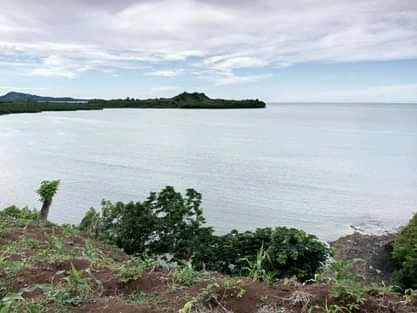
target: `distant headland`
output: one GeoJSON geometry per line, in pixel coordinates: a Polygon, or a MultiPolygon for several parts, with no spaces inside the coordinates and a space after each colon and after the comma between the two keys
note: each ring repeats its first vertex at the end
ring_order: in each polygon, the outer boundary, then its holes
{"type": "Polygon", "coordinates": [[[171,98],[136,99],[128,97],[124,99],[113,99],[109,100],[101,99],[77,99],[69,97],[47,97],[16,92],[10,92],[0,97],[0,115],[4,114],[21,113],[34,113],[46,111],[64,111],[87,110],[100,110],[110,108],[150,108],[173,109],[239,109],[266,108],[265,102],[255,99],[234,100],[224,99],[213,99],[202,93],[195,92],[191,93],[185,92],[171,98]]]}

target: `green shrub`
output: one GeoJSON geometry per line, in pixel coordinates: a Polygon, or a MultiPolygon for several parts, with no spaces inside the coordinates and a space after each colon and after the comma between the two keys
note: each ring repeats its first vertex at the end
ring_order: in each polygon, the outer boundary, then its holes
{"type": "Polygon", "coordinates": [[[413,289],[417,289],[417,212],[410,220],[408,224],[400,229],[395,238],[393,250],[393,257],[397,268],[393,275],[396,283],[404,289],[410,288],[413,289]]]}
{"type": "Polygon", "coordinates": [[[202,226],[206,223],[200,207],[201,201],[201,195],[192,189],[188,189],[184,197],[170,186],[166,186],[159,194],[152,192],[144,202],[115,203],[103,200],[101,212],[97,213],[94,209],[90,209],[81,222],[80,228],[85,230],[95,229],[98,237],[115,243],[129,254],[140,254],[148,251],[153,254],[160,255],[168,253],[173,255],[176,260],[187,260],[191,258],[195,250],[203,245],[204,241],[201,237],[206,236],[211,236],[213,229],[202,226]]]}
{"type": "Polygon", "coordinates": [[[20,220],[29,220],[27,221],[33,220],[37,220],[39,217],[39,213],[35,209],[31,210],[26,207],[20,208],[14,205],[12,205],[0,211],[0,218],[6,218],[20,220]]]}
{"type": "Polygon", "coordinates": [[[272,239],[270,244],[266,251],[269,256],[270,260],[266,267],[267,272],[273,272],[276,278],[295,277],[302,281],[314,278],[314,276],[320,269],[331,253],[330,249],[325,243],[321,241],[315,236],[294,228],[278,227],[272,232],[272,239]]]}
{"type": "Polygon", "coordinates": [[[299,280],[304,281],[313,278],[331,253],[330,249],[314,235],[306,234],[304,231],[292,228],[278,227],[273,230],[270,228],[259,228],[252,232],[248,231],[241,233],[235,231],[217,238],[218,243],[213,252],[214,258],[206,257],[206,267],[211,270],[214,270],[229,274],[247,275],[251,275],[254,269],[250,265],[256,265],[256,272],[265,274],[260,277],[263,280],[277,279],[294,276],[299,280]],[[258,253],[262,251],[261,257],[258,253]]]}
{"type": "Polygon", "coordinates": [[[145,202],[114,203],[107,201],[102,201],[102,208],[100,213],[90,208],[79,227],[84,230],[95,229],[98,237],[113,242],[130,254],[139,254],[148,253],[152,255],[160,255],[169,254],[175,261],[190,260],[193,268],[197,270],[203,269],[234,275],[253,275],[262,280],[269,280],[293,276],[302,281],[313,278],[330,253],[329,248],[315,236],[293,228],[279,227],[275,229],[267,228],[259,228],[254,231],[248,231],[241,233],[235,230],[222,236],[214,235],[211,227],[206,227],[201,206],[201,194],[192,189],[187,190],[185,197],[175,191],[173,187],[168,186],[158,193],[151,193],[145,202]]]}
{"type": "Polygon", "coordinates": [[[98,235],[100,220],[100,213],[95,210],[94,208],[90,208],[85,215],[81,221],[78,227],[79,229],[80,230],[92,235],[98,235]]]}

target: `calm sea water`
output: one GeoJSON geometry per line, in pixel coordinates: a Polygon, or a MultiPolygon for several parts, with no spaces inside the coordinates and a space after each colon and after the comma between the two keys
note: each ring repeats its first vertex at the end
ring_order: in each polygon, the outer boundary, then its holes
{"type": "Polygon", "coordinates": [[[204,210],[208,223],[221,233],[236,228],[241,230],[280,225],[301,228],[329,241],[349,231],[349,225],[375,230],[391,230],[406,222],[417,209],[417,105],[381,104],[272,104],[263,110],[114,110],[75,112],[54,112],[0,116],[0,208],[12,204],[40,207],[35,190],[42,179],[61,179],[62,183],[51,208],[50,220],[61,223],[78,223],[86,210],[92,206],[99,208],[103,198],[115,201],[143,201],[150,191],[158,191],[168,184],[182,192],[191,187],[202,193],[204,210]]]}

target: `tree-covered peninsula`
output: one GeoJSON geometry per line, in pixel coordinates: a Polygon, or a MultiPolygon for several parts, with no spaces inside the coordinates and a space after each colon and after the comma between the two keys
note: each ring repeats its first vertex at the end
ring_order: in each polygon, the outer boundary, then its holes
{"type": "Polygon", "coordinates": [[[61,100],[66,98],[60,98],[42,97],[31,95],[13,93],[13,97],[4,96],[0,97],[0,115],[4,114],[19,113],[35,113],[45,111],[64,111],[87,110],[100,110],[110,108],[151,108],[174,109],[238,109],[265,108],[265,102],[255,99],[234,100],[218,99],[213,99],[202,93],[190,93],[184,92],[171,98],[137,99],[128,97],[124,99],[113,99],[109,100],[101,99],[79,100],[70,98],[72,100],[61,100]]]}

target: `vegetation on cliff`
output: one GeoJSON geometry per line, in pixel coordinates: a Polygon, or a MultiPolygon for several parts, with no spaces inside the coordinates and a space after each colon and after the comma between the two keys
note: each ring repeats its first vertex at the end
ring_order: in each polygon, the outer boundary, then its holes
{"type": "MultiPolygon", "coordinates": [[[[348,264],[337,262],[317,267],[311,258],[329,252],[327,247],[316,238],[299,230],[280,227],[273,229],[266,228],[242,233],[235,231],[222,236],[215,236],[210,227],[206,227],[201,207],[201,195],[191,188],[183,196],[171,187],[167,187],[158,193],[151,193],[145,201],[128,203],[103,201],[101,212],[90,209],[80,225],[55,225],[41,219],[38,211],[12,206],[0,211],[0,313],[25,312],[73,312],[80,313],[93,312],[126,313],[130,312],[151,313],[161,312],[174,313],[321,313],[362,313],[369,312],[392,313],[417,313],[417,292],[411,288],[400,294],[385,284],[371,285],[352,281],[347,274],[348,264]],[[168,263],[160,256],[161,252],[169,252],[176,262],[168,263]],[[129,255],[109,242],[117,243],[133,254],[129,255]],[[208,265],[221,268],[223,275],[209,269],[208,265]],[[311,277],[305,275],[311,271],[315,274],[311,277]]],[[[411,230],[411,238],[416,238],[411,230]]]]}
{"type": "Polygon", "coordinates": [[[202,198],[201,194],[192,189],[187,189],[185,198],[171,186],[167,186],[159,193],[152,192],[144,202],[128,203],[103,201],[100,213],[91,208],[81,223],[81,229],[96,234],[97,238],[109,241],[116,244],[130,254],[138,254],[149,253],[153,255],[171,255],[174,261],[188,260],[194,268],[221,272],[225,274],[247,276],[251,271],[251,265],[257,262],[258,252],[262,249],[263,255],[261,267],[265,272],[262,279],[271,281],[275,279],[287,277],[294,277],[302,281],[312,279],[330,255],[330,249],[314,235],[307,234],[301,230],[283,227],[272,228],[260,228],[253,232],[249,231],[241,233],[235,230],[225,235],[215,235],[212,228],[205,226],[205,220],[201,206],[202,198]]]}
{"type": "Polygon", "coordinates": [[[394,261],[396,262],[396,269],[394,276],[395,281],[404,289],[417,289],[417,212],[410,220],[408,224],[402,227],[396,236],[394,243],[393,250],[394,261]]]}

